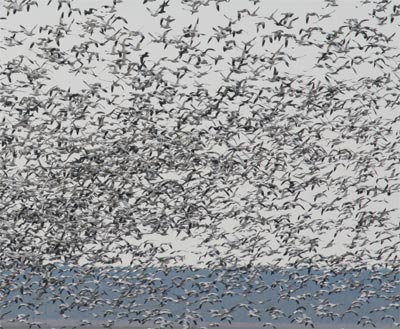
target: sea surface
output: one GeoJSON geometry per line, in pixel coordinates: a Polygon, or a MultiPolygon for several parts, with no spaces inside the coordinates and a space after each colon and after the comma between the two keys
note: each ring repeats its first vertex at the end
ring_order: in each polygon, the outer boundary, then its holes
{"type": "MultiPolygon", "coordinates": [[[[80,328],[101,329],[108,328],[100,324],[96,324],[82,326],[78,323],[74,323],[71,321],[62,322],[58,321],[50,321],[40,324],[40,325],[40,329],[67,329],[80,328]]],[[[273,328],[271,327],[264,327],[262,323],[248,323],[244,322],[242,323],[234,323],[230,324],[222,323],[216,328],[223,329],[245,329],[268,328],[273,328]]],[[[316,323],[313,329],[349,329],[374,328],[371,326],[367,327],[357,326],[353,324],[333,323],[329,324],[323,323],[320,324],[316,323]]],[[[163,328],[155,325],[116,324],[110,328],[121,329],[148,329],[163,328]]],[[[6,329],[14,329],[39,328],[37,325],[30,326],[19,323],[6,323],[2,320],[1,328],[6,329]]],[[[276,329],[299,329],[310,328],[312,327],[296,324],[286,323],[276,324],[276,329]]],[[[384,329],[395,328],[395,326],[386,325],[382,326],[378,324],[375,328],[380,329],[384,329]]],[[[206,322],[205,324],[200,324],[196,327],[189,327],[192,328],[203,328],[207,326],[206,322]]],[[[178,325],[173,328],[179,329],[183,329],[183,327],[178,325]]]]}

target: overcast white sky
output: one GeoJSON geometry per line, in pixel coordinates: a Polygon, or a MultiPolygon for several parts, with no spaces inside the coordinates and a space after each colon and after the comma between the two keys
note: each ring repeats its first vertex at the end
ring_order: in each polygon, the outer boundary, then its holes
{"type": "MultiPolygon", "coordinates": [[[[261,1],[254,5],[247,1],[235,0],[220,4],[220,12],[216,11],[214,5],[203,7],[196,15],[191,15],[179,1],[171,0],[171,4],[166,13],[174,18],[170,35],[179,35],[183,27],[194,24],[199,17],[198,31],[205,34],[200,40],[207,40],[213,31],[213,27],[226,26],[230,19],[236,19],[238,11],[248,8],[251,13],[257,10],[258,17],[245,17],[235,27],[244,31],[236,39],[237,45],[248,41],[255,37],[259,38],[279,29],[270,21],[261,17],[268,17],[273,13],[278,18],[281,13],[292,12],[300,18],[293,23],[292,33],[296,34],[306,26],[320,26],[327,34],[341,26],[346,19],[356,18],[359,20],[368,19],[372,4],[360,5],[360,1],[352,0],[337,0],[338,6],[330,6],[326,8],[326,2],[319,0],[275,0],[261,1]],[[313,12],[332,15],[318,24],[316,17],[311,17],[309,23],[305,24],[306,14],[313,12]],[[263,21],[266,23],[266,28],[257,34],[255,23],[263,21]]],[[[158,60],[165,56],[175,57],[172,47],[165,49],[159,45],[150,43],[149,34],[157,35],[165,32],[160,27],[160,17],[153,17],[141,2],[127,0],[118,5],[117,15],[127,18],[130,30],[143,33],[146,37],[141,46],[142,50],[131,54],[136,58],[146,50],[150,53],[149,62],[158,60]]],[[[0,21],[1,38],[9,37],[5,30],[21,30],[20,25],[29,30],[48,24],[52,26],[59,22],[61,11],[57,11],[57,0],[48,6],[46,1],[40,1],[40,7],[32,7],[29,13],[18,13],[0,21]]],[[[106,86],[115,78],[108,71],[107,62],[92,62],[93,70],[99,77],[96,79],[87,75],[71,73],[66,69],[53,70],[48,85],[79,91],[86,87],[85,83],[99,82],[106,86]]],[[[286,51],[297,58],[296,64],[286,69],[282,63],[282,69],[293,75],[302,74],[306,77],[313,77],[324,82],[324,68],[314,68],[316,56],[320,55],[317,48],[301,47],[289,42],[286,51]]],[[[201,245],[204,237],[191,237],[181,240],[173,233],[163,236],[153,234],[145,237],[157,244],[168,242],[173,244],[174,250],[180,250],[185,256],[185,264],[199,265],[199,255],[207,249],[201,245]]],[[[17,39],[24,42],[22,46],[0,48],[0,64],[4,67],[5,63],[21,55],[40,61],[35,54],[35,47],[29,50],[29,45],[36,40],[34,35],[24,40],[17,39]]],[[[223,61],[200,79],[210,90],[217,90],[227,70],[227,63],[223,61]]],[[[344,231],[339,234],[331,248],[318,248],[321,255],[330,255],[344,252],[349,249],[345,246],[353,237],[353,233],[344,231]]],[[[369,65],[359,65],[357,73],[349,71],[337,78],[346,79],[359,79],[364,76],[373,77],[381,74],[381,69],[369,65]]],[[[82,38],[78,35],[83,33],[73,24],[70,36],[62,41],[61,49],[67,51],[82,38]]],[[[100,9],[103,4],[109,5],[112,1],[88,0],[73,1],[74,6],[79,6],[83,10],[91,7],[100,9]]],[[[335,232],[328,232],[322,236],[306,228],[303,236],[310,238],[320,237],[323,242],[322,247],[328,244],[335,232]]],[[[398,194],[392,194],[381,204],[382,208],[390,209],[398,205],[398,194]]],[[[258,40],[253,51],[272,53],[279,49],[280,45],[272,44],[263,48],[258,40]]],[[[232,234],[238,224],[228,218],[222,225],[228,234],[232,234]]],[[[278,242],[274,241],[274,235],[267,232],[261,232],[271,248],[279,248],[278,242]]],[[[380,26],[372,25],[385,33],[398,32],[398,23],[387,26],[380,26]]],[[[236,196],[238,200],[254,188],[250,185],[241,185],[236,196]]],[[[375,251],[396,241],[392,240],[382,244],[363,246],[375,251]]],[[[85,20],[74,12],[70,18],[64,19],[65,22],[85,20]]],[[[392,213],[393,223],[397,225],[400,211],[392,213]]],[[[194,81],[186,78],[189,91],[193,87],[194,81]]],[[[322,216],[322,221],[332,219],[333,213],[322,216]]],[[[328,192],[328,198],[335,198],[334,191],[328,192]]],[[[165,177],[175,178],[177,173],[169,173],[165,177]]],[[[20,167],[25,164],[22,158],[16,165],[20,167]]],[[[347,142],[346,146],[350,148],[359,146],[347,142]]],[[[351,202],[356,197],[350,194],[347,201],[351,202]]],[[[122,256],[126,263],[130,261],[130,256],[122,256]]],[[[337,174],[346,174],[345,169],[339,169],[337,174]]],[[[222,152],[226,150],[215,147],[213,151],[222,152]]],[[[217,47],[216,43],[212,40],[209,47],[217,47]]],[[[382,170],[381,174],[385,175],[383,168],[375,168],[378,172],[382,170]]],[[[378,210],[379,205],[374,204],[374,211],[378,210]]],[[[140,245],[143,241],[130,241],[140,245]]],[[[374,233],[371,229],[370,238],[374,238],[374,233]]],[[[394,113],[382,113],[390,117],[394,113]]],[[[150,8],[154,7],[151,2],[147,4],[150,8]]],[[[63,6],[65,15],[69,12],[63,6]]],[[[99,36],[94,34],[91,38],[95,39],[99,36]]],[[[224,52],[219,52],[223,56],[227,56],[224,52]]],[[[307,191],[302,197],[307,198],[307,191]]],[[[286,261],[284,256],[281,265],[286,261]]],[[[112,51],[111,43],[108,51],[112,51]]],[[[111,109],[103,109],[106,113],[111,109]]],[[[315,194],[309,194],[310,199],[315,194]]],[[[111,118],[107,123],[112,124],[111,118]]],[[[265,83],[258,80],[258,84],[265,83]]],[[[375,227],[375,231],[382,228],[375,227]]],[[[272,260],[268,257],[263,260],[272,260]]],[[[275,258],[282,255],[276,254],[275,258]]],[[[240,232],[245,236],[246,232],[240,232]]],[[[88,38],[85,34],[83,39],[88,38]]]]}

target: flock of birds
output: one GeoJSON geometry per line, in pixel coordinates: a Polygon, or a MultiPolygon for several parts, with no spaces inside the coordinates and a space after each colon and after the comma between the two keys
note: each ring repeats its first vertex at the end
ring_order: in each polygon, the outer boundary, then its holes
{"type": "Polygon", "coordinates": [[[359,0],[357,11],[367,13],[359,18],[338,16],[342,3],[331,0],[316,2],[318,8],[304,13],[273,11],[263,1],[193,0],[138,0],[128,13],[129,1],[116,0],[92,3],[68,0],[0,0],[0,38],[0,322],[4,326],[17,321],[39,329],[44,323],[39,319],[46,307],[54,307],[63,319],[83,314],[76,327],[87,326],[101,319],[103,327],[111,327],[121,321],[157,328],[208,328],[235,321],[235,315],[241,313],[265,327],[276,328],[282,321],[312,327],[320,320],[342,321],[370,327],[380,323],[400,327],[400,260],[400,229],[398,201],[400,188],[400,112],[400,56],[397,32],[400,19],[400,5],[390,0],[359,0]],[[352,291],[353,300],[340,300],[341,293],[352,291]],[[284,273],[269,283],[264,274],[284,273]],[[54,23],[44,24],[46,11],[54,23]],[[132,27],[140,19],[144,26],[132,27]]]}

